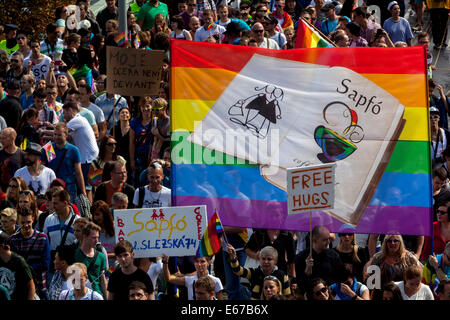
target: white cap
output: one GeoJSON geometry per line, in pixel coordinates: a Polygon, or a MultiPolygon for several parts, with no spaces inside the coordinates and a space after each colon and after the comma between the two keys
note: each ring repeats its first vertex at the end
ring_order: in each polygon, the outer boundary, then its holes
{"type": "Polygon", "coordinates": [[[389,3],[387,8],[389,12],[391,10],[392,6],[397,5],[398,5],[397,1],[393,1],[389,3]]]}
{"type": "Polygon", "coordinates": [[[84,28],[85,29],[89,29],[91,27],[91,23],[87,20],[83,20],[79,22],[78,25],[78,29],[84,28]]]}

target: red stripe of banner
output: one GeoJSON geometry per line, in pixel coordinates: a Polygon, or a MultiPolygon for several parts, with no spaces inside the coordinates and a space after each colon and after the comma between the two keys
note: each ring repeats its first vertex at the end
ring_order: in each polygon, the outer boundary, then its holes
{"type": "Polygon", "coordinates": [[[171,39],[172,67],[215,68],[226,69],[238,73],[246,64],[255,52],[262,55],[315,64],[333,66],[340,66],[348,68],[358,73],[391,74],[424,74],[424,63],[417,63],[411,64],[410,61],[425,61],[425,48],[421,47],[393,48],[377,48],[373,47],[359,48],[325,48],[278,50],[264,49],[252,47],[179,40],[171,39]]]}

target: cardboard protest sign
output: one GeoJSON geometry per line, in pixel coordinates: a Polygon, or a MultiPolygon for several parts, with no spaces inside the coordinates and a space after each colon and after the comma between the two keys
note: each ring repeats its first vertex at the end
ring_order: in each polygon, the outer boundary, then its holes
{"type": "Polygon", "coordinates": [[[206,206],[192,206],[188,207],[146,208],[123,210],[115,210],[115,225],[116,243],[122,240],[128,240],[133,246],[136,258],[153,257],[161,256],[164,254],[170,256],[190,256],[195,255],[202,236],[206,228],[207,224],[206,206]]]}
{"type": "Polygon", "coordinates": [[[164,51],[154,50],[139,50],[132,48],[122,48],[107,46],[107,92],[121,95],[132,96],[157,95],[161,78],[162,67],[162,63],[164,55],[164,51]]]}
{"type": "Polygon", "coordinates": [[[309,212],[317,210],[329,210],[334,208],[334,200],[335,172],[336,164],[332,163],[330,164],[304,167],[302,168],[293,168],[287,169],[287,183],[288,205],[288,214],[296,214],[305,212],[309,212]]]}

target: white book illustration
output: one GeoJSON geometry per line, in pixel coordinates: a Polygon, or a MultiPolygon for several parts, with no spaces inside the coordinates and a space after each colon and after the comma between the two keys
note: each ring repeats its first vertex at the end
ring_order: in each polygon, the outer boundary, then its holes
{"type": "Polygon", "coordinates": [[[403,116],[404,108],[395,97],[366,78],[348,68],[322,66],[263,56],[255,54],[222,94],[202,121],[198,124],[189,138],[194,143],[260,164],[261,173],[267,181],[286,191],[286,168],[290,168],[332,162],[336,162],[335,208],[328,213],[343,221],[354,224],[358,223],[372,196],[388,162],[404,124],[403,116]],[[242,142],[230,148],[225,142],[227,132],[238,132],[242,142]]]}

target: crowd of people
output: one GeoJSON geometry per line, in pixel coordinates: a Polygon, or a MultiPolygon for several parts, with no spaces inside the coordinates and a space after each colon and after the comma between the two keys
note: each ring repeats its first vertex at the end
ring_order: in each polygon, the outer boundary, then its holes
{"type": "MultiPolygon", "coordinates": [[[[404,17],[404,1],[393,1],[380,6],[382,21],[376,22],[366,7],[357,7],[356,1],[260,0],[223,1],[207,0],[181,0],[177,1],[137,0],[130,5],[127,16],[129,46],[142,50],[165,50],[165,57],[158,96],[135,97],[106,92],[106,46],[115,46],[119,29],[117,0],[105,0],[106,7],[94,15],[88,1],[73,1],[79,10],[80,21],[74,24],[68,20],[73,14],[67,6],[56,8],[54,22],[47,25],[45,37],[26,33],[24,26],[4,24],[0,53],[0,300],[153,300],[176,299],[199,300],[450,300],[450,193],[447,189],[450,152],[447,117],[449,101],[440,85],[430,78],[429,85],[433,165],[434,237],[343,233],[333,234],[323,226],[315,226],[311,232],[224,227],[226,238],[219,253],[209,257],[179,257],[135,258],[133,247],[126,239],[115,243],[114,210],[171,206],[169,86],[169,38],[286,50],[295,49],[297,24],[303,21],[313,26],[338,47],[392,47],[430,44],[429,35],[422,30],[424,3],[414,2],[418,24],[413,29],[404,17]],[[372,285],[370,281],[374,269],[380,278],[372,285]],[[439,97],[432,94],[437,87],[439,97]]],[[[444,6],[428,7],[432,17],[434,49],[446,48],[446,35],[441,24],[435,22],[436,12],[450,9],[444,6]]],[[[431,65],[432,50],[428,50],[428,64],[431,65]]]]}

